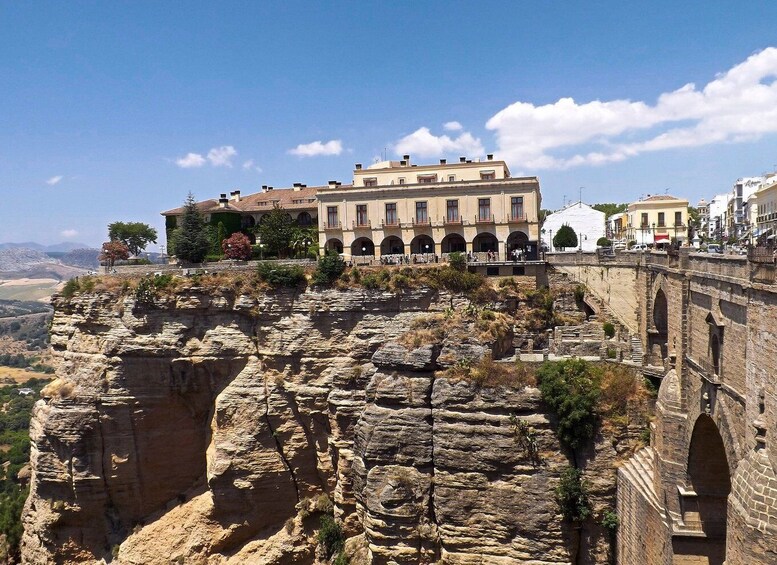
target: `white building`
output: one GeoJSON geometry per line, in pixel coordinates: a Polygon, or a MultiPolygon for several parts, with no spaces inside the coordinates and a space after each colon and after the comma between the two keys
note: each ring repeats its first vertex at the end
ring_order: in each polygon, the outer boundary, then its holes
{"type": "Polygon", "coordinates": [[[729,202],[732,197],[731,193],[724,193],[714,196],[709,204],[709,212],[708,237],[716,241],[724,238],[728,236],[728,212],[729,202]]]}
{"type": "Polygon", "coordinates": [[[578,248],[566,248],[565,251],[576,251],[580,248],[584,251],[594,251],[597,247],[596,243],[598,239],[605,236],[605,214],[580,201],[570,204],[546,217],[542,229],[544,240],[552,251],[557,251],[552,245],[552,240],[563,225],[568,225],[576,232],[578,239],[578,248]]]}

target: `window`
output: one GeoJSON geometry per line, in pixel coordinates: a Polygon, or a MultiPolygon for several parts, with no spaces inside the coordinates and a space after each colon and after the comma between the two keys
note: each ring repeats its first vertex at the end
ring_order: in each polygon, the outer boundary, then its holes
{"type": "Polygon", "coordinates": [[[665,225],[665,213],[663,212],[659,212],[658,215],[658,226],[660,227],[664,227],[665,225]]]}
{"type": "Polygon", "coordinates": [[[451,182],[455,182],[455,175],[448,175],[448,181],[451,182]]]}
{"type": "Polygon", "coordinates": [[[437,182],[437,174],[426,174],[422,175],[418,175],[417,180],[418,178],[418,183],[424,184],[425,183],[432,183],[437,182]]]}
{"type": "Polygon", "coordinates": [[[399,177],[398,180],[398,184],[403,185],[405,184],[405,178],[403,177],[399,177]]]}
{"type": "Polygon", "coordinates": [[[366,204],[357,204],[356,207],[356,222],[357,226],[364,226],[368,225],[367,206],[366,204]]]}
{"type": "Polygon", "coordinates": [[[398,223],[397,218],[396,203],[385,203],[385,223],[388,225],[397,225],[398,223]]]}
{"type": "Polygon", "coordinates": [[[479,198],[478,201],[478,221],[490,221],[491,219],[490,198],[479,198]]]}
{"type": "Polygon", "coordinates": [[[373,187],[377,186],[377,178],[365,178],[364,181],[364,186],[367,187],[373,187]]]}
{"type": "Polygon", "coordinates": [[[421,202],[416,202],[416,214],[415,219],[417,224],[424,224],[428,223],[427,206],[427,201],[421,202]]]}
{"type": "Polygon", "coordinates": [[[511,216],[513,220],[523,220],[524,213],[523,210],[523,197],[511,197],[511,216]]]}
{"type": "Polygon", "coordinates": [[[677,211],[676,213],[675,211],[675,217],[674,222],[675,226],[682,226],[683,224],[682,217],[682,213],[681,211],[677,211]]]}
{"type": "Polygon", "coordinates": [[[459,219],[459,215],[458,200],[446,200],[446,218],[447,222],[452,223],[456,223],[459,219]]]}
{"type": "Polygon", "coordinates": [[[648,227],[649,223],[648,222],[648,214],[646,213],[641,213],[641,227],[643,228],[648,227]]]}
{"type": "Polygon", "coordinates": [[[495,172],[492,170],[485,170],[487,171],[482,171],[480,172],[480,176],[481,180],[495,180],[495,172]]]}
{"type": "Polygon", "coordinates": [[[338,224],[338,210],[337,206],[327,206],[327,225],[330,227],[336,227],[338,224]]]}

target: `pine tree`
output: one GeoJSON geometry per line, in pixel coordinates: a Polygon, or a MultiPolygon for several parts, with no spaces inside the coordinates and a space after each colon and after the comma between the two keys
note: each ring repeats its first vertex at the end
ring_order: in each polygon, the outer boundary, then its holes
{"type": "Polygon", "coordinates": [[[184,204],[184,213],[180,221],[180,226],[174,231],[174,244],[175,254],[180,261],[195,263],[201,263],[207,255],[210,244],[208,234],[209,230],[203,217],[197,209],[193,195],[189,193],[184,204]]]}

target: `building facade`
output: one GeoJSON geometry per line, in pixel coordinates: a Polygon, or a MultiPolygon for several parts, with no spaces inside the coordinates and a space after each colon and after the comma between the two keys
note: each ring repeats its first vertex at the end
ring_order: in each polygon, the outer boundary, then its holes
{"type": "Polygon", "coordinates": [[[416,165],[411,163],[409,154],[401,160],[380,162],[366,168],[356,164],[352,186],[332,183],[318,191],[319,242],[322,253],[332,249],[348,258],[393,258],[422,255],[424,260],[454,252],[463,252],[486,256],[490,251],[503,260],[510,257],[514,250],[521,249],[526,260],[538,258],[540,193],[539,180],[535,177],[512,178],[505,162],[494,160],[490,154],[485,162],[473,162],[462,157],[459,162],[449,163],[443,159],[436,165],[416,165]]]}
{"type": "Polygon", "coordinates": [[[567,248],[566,251],[595,251],[597,247],[597,240],[605,236],[605,214],[581,202],[569,204],[560,210],[548,215],[545,219],[542,229],[550,251],[563,251],[553,246],[553,237],[563,225],[567,225],[575,231],[578,239],[578,246],[574,248],[567,248]]]}
{"type": "MultiPolygon", "coordinates": [[[[261,222],[275,206],[281,207],[299,227],[315,228],[318,224],[318,208],[316,200],[316,194],[320,187],[309,187],[298,182],[291,188],[275,189],[271,186],[262,186],[262,192],[241,196],[241,190],[232,191],[228,198],[226,193],[222,193],[218,199],[211,199],[195,203],[198,211],[204,216],[205,221],[214,226],[223,224],[227,235],[240,231],[248,236],[254,244],[255,236],[252,229],[261,222]]],[[[161,213],[166,219],[167,238],[170,242],[170,232],[177,227],[177,219],[184,214],[184,208],[180,207],[161,213]]]]}
{"type": "Polygon", "coordinates": [[[766,240],[773,241],[775,232],[777,234],[777,176],[773,176],[764,183],[756,194],[756,226],[755,235],[761,243],[766,240]]]}
{"type": "Polygon", "coordinates": [[[670,243],[673,239],[682,244],[688,240],[688,201],[669,195],[655,195],[630,204],[627,211],[628,219],[627,238],[640,244],[647,244],[670,243]]]}

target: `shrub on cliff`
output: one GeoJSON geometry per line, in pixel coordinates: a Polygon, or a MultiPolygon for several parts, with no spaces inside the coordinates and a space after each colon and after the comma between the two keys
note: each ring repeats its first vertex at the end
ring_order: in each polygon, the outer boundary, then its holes
{"type": "Polygon", "coordinates": [[[556,415],[558,420],[557,434],[561,442],[573,449],[582,447],[594,437],[598,420],[597,405],[601,392],[601,371],[596,367],[580,359],[571,359],[559,362],[545,362],[536,373],[543,401],[556,415]]]}
{"type": "Polygon", "coordinates": [[[587,483],[582,479],[582,471],[573,467],[569,467],[562,472],[558,486],[555,491],[556,502],[563,517],[567,520],[573,522],[581,522],[590,516],[591,512],[587,483]]]}
{"type": "Polygon", "coordinates": [[[342,529],[332,516],[326,514],[321,517],[321,527],[317,536],[319,543],[323,546],[327,560],[335,553],[339,552],[343,547],[344,542],[342,529]]]}
{"type": "Polygon", "coordinates": [[[274,264],[267,262],[263,262],[258,264],[257,273],[260,280],[267,283],[276,288],[283,287],[291,288],[307,284],[307,280],[303,268],[295,265],[274,264]]]}
{"type": "Polygon", "coordinates": [[[345,270],[345,264],[342,258],[337,253],[331,252],[319,259],[316,270],[314,272],[312,277],[314,285],[328,286],[334,283],[342,275],[345,270]]]}

